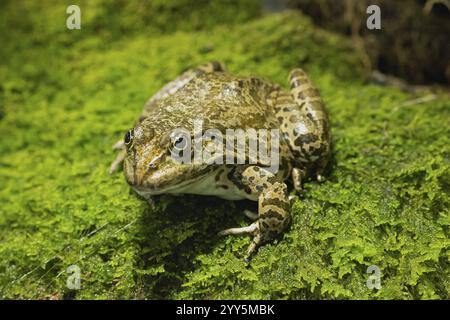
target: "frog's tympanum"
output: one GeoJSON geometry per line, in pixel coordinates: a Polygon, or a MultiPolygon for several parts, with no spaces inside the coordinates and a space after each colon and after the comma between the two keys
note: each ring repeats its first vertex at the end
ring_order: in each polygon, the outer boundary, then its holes
{"type": "MultiPolygon", "coordinates": [[[[133,128],[126,133],[124,139],[114,146],[121,151],[109,170],[113,172],[123,161],[125,177],[130,186],[139,194],[150,201],[152,195],[185,193],[216,196],[230,200],[249,199],[258,202],[258,213],[244,212],[248,217],[255,220],[249,226],[224,230],[219,235],[248,234],[254,236],[246,254],[247,259],[262,244],[282,233],[290,225],[290,202],[287,185],[292,185],[295,190],[301,191],[303,181],[308,178],[321,181],[330,156],[330,135],[327,115],[318,92],[302,69],[295,69],[289,74],[290,92],[280,86],[262,78],[237,76],[227,73],[222,63],[212,62],[187,71],[166,85],[147,102],[141,115],[133,128]],[[190,149],[194,144],[182,137],[176,137],[179,127],[194,133],[195,118],[202,121],[202,130],[215,129],[225,133],[226,129],[279,129],[279,165],[275,173],[257,159],[250,159],[248,151],[246,161],[237,161],[233,164],[224,161],[180,162],[172,156],[174,151],[182,151],[187,145],[190,149]]],[[[203,140],[202,147],[207,147],[213,138],[203,140]]]]}

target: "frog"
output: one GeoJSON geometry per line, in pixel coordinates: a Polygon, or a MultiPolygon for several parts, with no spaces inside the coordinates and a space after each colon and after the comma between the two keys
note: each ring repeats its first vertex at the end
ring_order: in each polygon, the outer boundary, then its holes
{"type": "Polygon", "coordinates": [[[331,137],[328,115],[319,92],[307,74],[300,68],[293,69],[288,75],[289,91],[276,83],[261,77],[232,75],[222,62],[212,61],[186,71],[155,93],[145,104],[142,112],[131,129],[112,147],[118,151],[117,157],[110,166],[110,174],[122,165],[126,181],[136,193],[152,204],[154,196],[169,194],[173,195],[190,194],[214,196],[233,201],[247,199],[258,203],[258,213],[243,210],[251,222],[248,226],[228,228],[217,234],[221,236],[232,235],[249,235],[251,240],[245,255],[246,262],[264,244],[277,238],[288,229],[292,221],[291,213],[292,193],[303,193],[303,183],[307,180],[324,181],[325,173],[329,165],[331,137]],[[247,157],[246,161],[229,164],[209,161],[184,163],[173,158],[173,151],[182,151],[190,137],[181,137],[174,134],[181,127],[192,131],[195,118],[202,118],[204,130],[211,128],[241,128],[276,129],[279,133],[279,166],[276,172],[269,170],[266,163],[247,157]]]}

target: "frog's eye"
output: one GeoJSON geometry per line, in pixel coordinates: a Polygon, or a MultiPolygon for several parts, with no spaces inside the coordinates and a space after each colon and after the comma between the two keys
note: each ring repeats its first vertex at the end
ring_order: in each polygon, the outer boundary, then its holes
{"type": "Polygon", "coordinates": [[[186,138],[183,136],[177,136],[179,137],[175,137],[172,141],[172,147],[175,149],[179,151],[181,151],[185,149],[187,144],[186,138]]]}
{"type": "Polygon", "coordinates": [[[126,146],[130,146],[132,144],[134,135],[134,131],[135,130],[131,129],[125,134],[124,138],[124,142],[126,146]]]}

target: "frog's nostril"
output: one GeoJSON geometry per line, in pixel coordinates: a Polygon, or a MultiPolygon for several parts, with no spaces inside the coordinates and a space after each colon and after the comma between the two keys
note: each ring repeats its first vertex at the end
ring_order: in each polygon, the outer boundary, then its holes
{"type": "Polygon", "coordinates": [[[151,169],[156,169],[158,164],[161,160],[164,155],[164,152],[162,152],[162,153],[158,155],[158,156],[151,160],[149,164],[148,163],[148,168],[151,169]]]}
{"type": "Polygon", "coordinates": [[[158,160],[157,158],[155,159],[153,159],[148,165],[148,169],[155,169],[157,168],[157,164],[158,160]]]}

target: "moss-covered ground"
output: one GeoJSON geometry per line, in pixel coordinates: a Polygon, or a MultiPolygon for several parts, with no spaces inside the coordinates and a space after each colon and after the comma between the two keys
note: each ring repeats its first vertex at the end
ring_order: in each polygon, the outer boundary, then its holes
{"type": "Polygon", "coordinates": [[[264,15],[254,1],[205,1],[174,1],[169,4],[161,0],[141,3],[125,1],[80,1],[82,16],[81,30],[67,30],[65,24],[67,3],[63,1],[1,1],[0,13],[0,298],[65,299],[143,298],[190,299],[205,298],[256,299],[373,299],[450,298],[449,130],[450,105],[447,93],[406,94],[398,90],[365,83],[360,59],[346,39],[314,27],[308,18],[294,12],[264,15]],[[241,211],[256,204],[197,196],[161,197],[153,210],[130,190],[121,174],[108,175],[107,170],[115,155],[111,147],[133,123],[147,98],[184,70],[210,60],[222,60],[233,74],[265,76],[286,86],[289,69],[300,66],[308,72],[320,90],[330,113],[333,136],[333,165],[327,181],[323,184],[307,183],[305,195],[293,204],[293,226],[278,240],[263,247],[248,265],[241,257],[249,242],[248,238],[218,238],[215,233],[223,228],[250,223],[241,211]],[[381,271],[381,290],[366,288],[367,267],[377,265],[381,271]],[[67,267],[77,265],[81,272],[81,290],[67,289],[67,267]]]}

